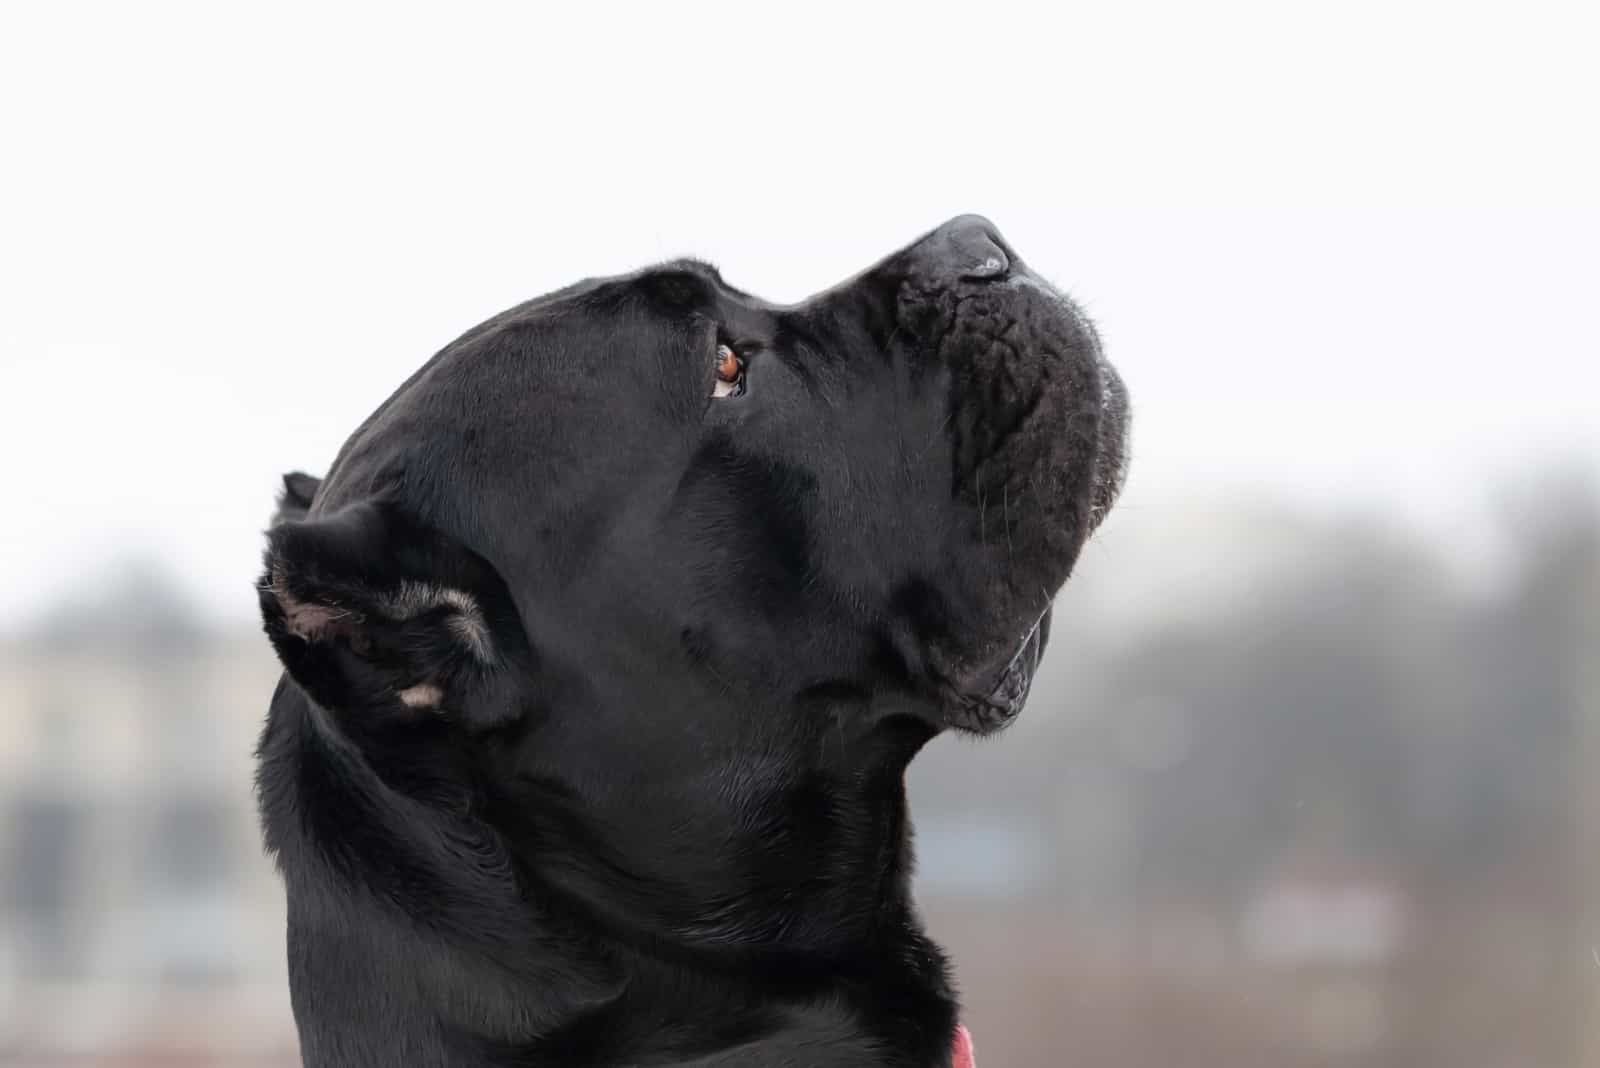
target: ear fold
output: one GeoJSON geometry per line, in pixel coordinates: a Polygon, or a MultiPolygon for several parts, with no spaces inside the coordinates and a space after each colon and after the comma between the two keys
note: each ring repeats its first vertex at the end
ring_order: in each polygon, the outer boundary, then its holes
{"type": "MultiPolygon", "coordinates": [[[[329,514],[280,522],[270,531],[259,595],[265,629],[287,671],[312,699],[330,711],[348,716],[410,719],[444,715],[481,728],[505,722],[517,714],[519,678],[525,674],[527,647],[509,593],[488,563],[457,542],[408,518],[398,508],[383,502],[361,502],[329,514]]],[[[286,482],[286,498],[296,490],[286,482]]]]}

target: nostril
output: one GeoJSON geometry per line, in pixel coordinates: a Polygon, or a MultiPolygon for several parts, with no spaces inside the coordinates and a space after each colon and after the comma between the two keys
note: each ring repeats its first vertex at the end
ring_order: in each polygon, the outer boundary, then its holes
{"type": "Polygon", "coordinates": [[[1003,252],[996,255],[988,256],[965,271],[962,277],[969,279],[990,279],[1003,277],[1008,269],[1008,262],[1003,252]]]}

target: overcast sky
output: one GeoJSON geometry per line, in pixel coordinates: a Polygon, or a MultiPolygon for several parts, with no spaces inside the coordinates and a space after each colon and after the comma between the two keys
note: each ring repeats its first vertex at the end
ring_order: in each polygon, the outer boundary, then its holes
{"type": "Polygon", "coordinates": [[[1488,487],[1550,460],[1600,461],[1600,81],[1596,24],[1582,7],[1437,5],[1058,6],[1047,20],[969,4],[947,17],[929,9],[659,5],[637,14],[449,4],[424,17],[382,6],[89,5],[8,5],[0,15],[0,442],[10,463],[0,557],[0,626],[18,624],[134,550],[168,561],[209,614],[248,619],[260,532],[282,469],[323,470],[345,435],[418,363],[464,328],[512,303],[573,280],[687,252],[713,259],[732,283],[782,301],[828,286],[957,212],[988,214],[1027,260],[1086,304],[1133,390],[1137,430],[1126,522],[1160,523],[1173,502],[1250,491],[1316,507],[1376,509],[1442,537],[1466,537],[1488,487]]]}

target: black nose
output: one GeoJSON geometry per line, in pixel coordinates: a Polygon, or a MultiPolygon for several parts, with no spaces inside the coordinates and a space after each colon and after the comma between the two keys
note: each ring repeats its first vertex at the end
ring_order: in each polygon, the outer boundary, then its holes
{"type": "Polygon", "coordinates": [[[931,276],[974,280],[1000,280],[1010,271],[1011,260],[994,225],[981,216],[969,214],[956,217],[934,231],[915,247],[914,252],[922,269],[931,276]]]}

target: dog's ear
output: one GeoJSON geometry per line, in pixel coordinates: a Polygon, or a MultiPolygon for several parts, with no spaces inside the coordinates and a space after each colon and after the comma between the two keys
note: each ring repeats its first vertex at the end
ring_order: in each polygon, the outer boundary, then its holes
{"type": "Polygon", "coordinates": [[[312,504],[316,493],[321,484],[321,480],[304,472],[294,471],[282,475],[283,486],[277,498],[277,509],[272,522],[273,527],[287,521],[304,519],[312,504]]]}
{"type": "MultiPolygon", "coordinates": [[[[321,516],[281,521],[270,530],[259,594],[265,629],[288,673],[316,703],[341,716],[416,718],[446,716],[475,728],[503,724],[517,715],[519,677],[525,677],[527,645],[511,597],[491,565],[454,540],[412,520],[390,503],[364,501],[321,516]]],[[[286,496],[296,492],[286,481],[286,496]]]]}

